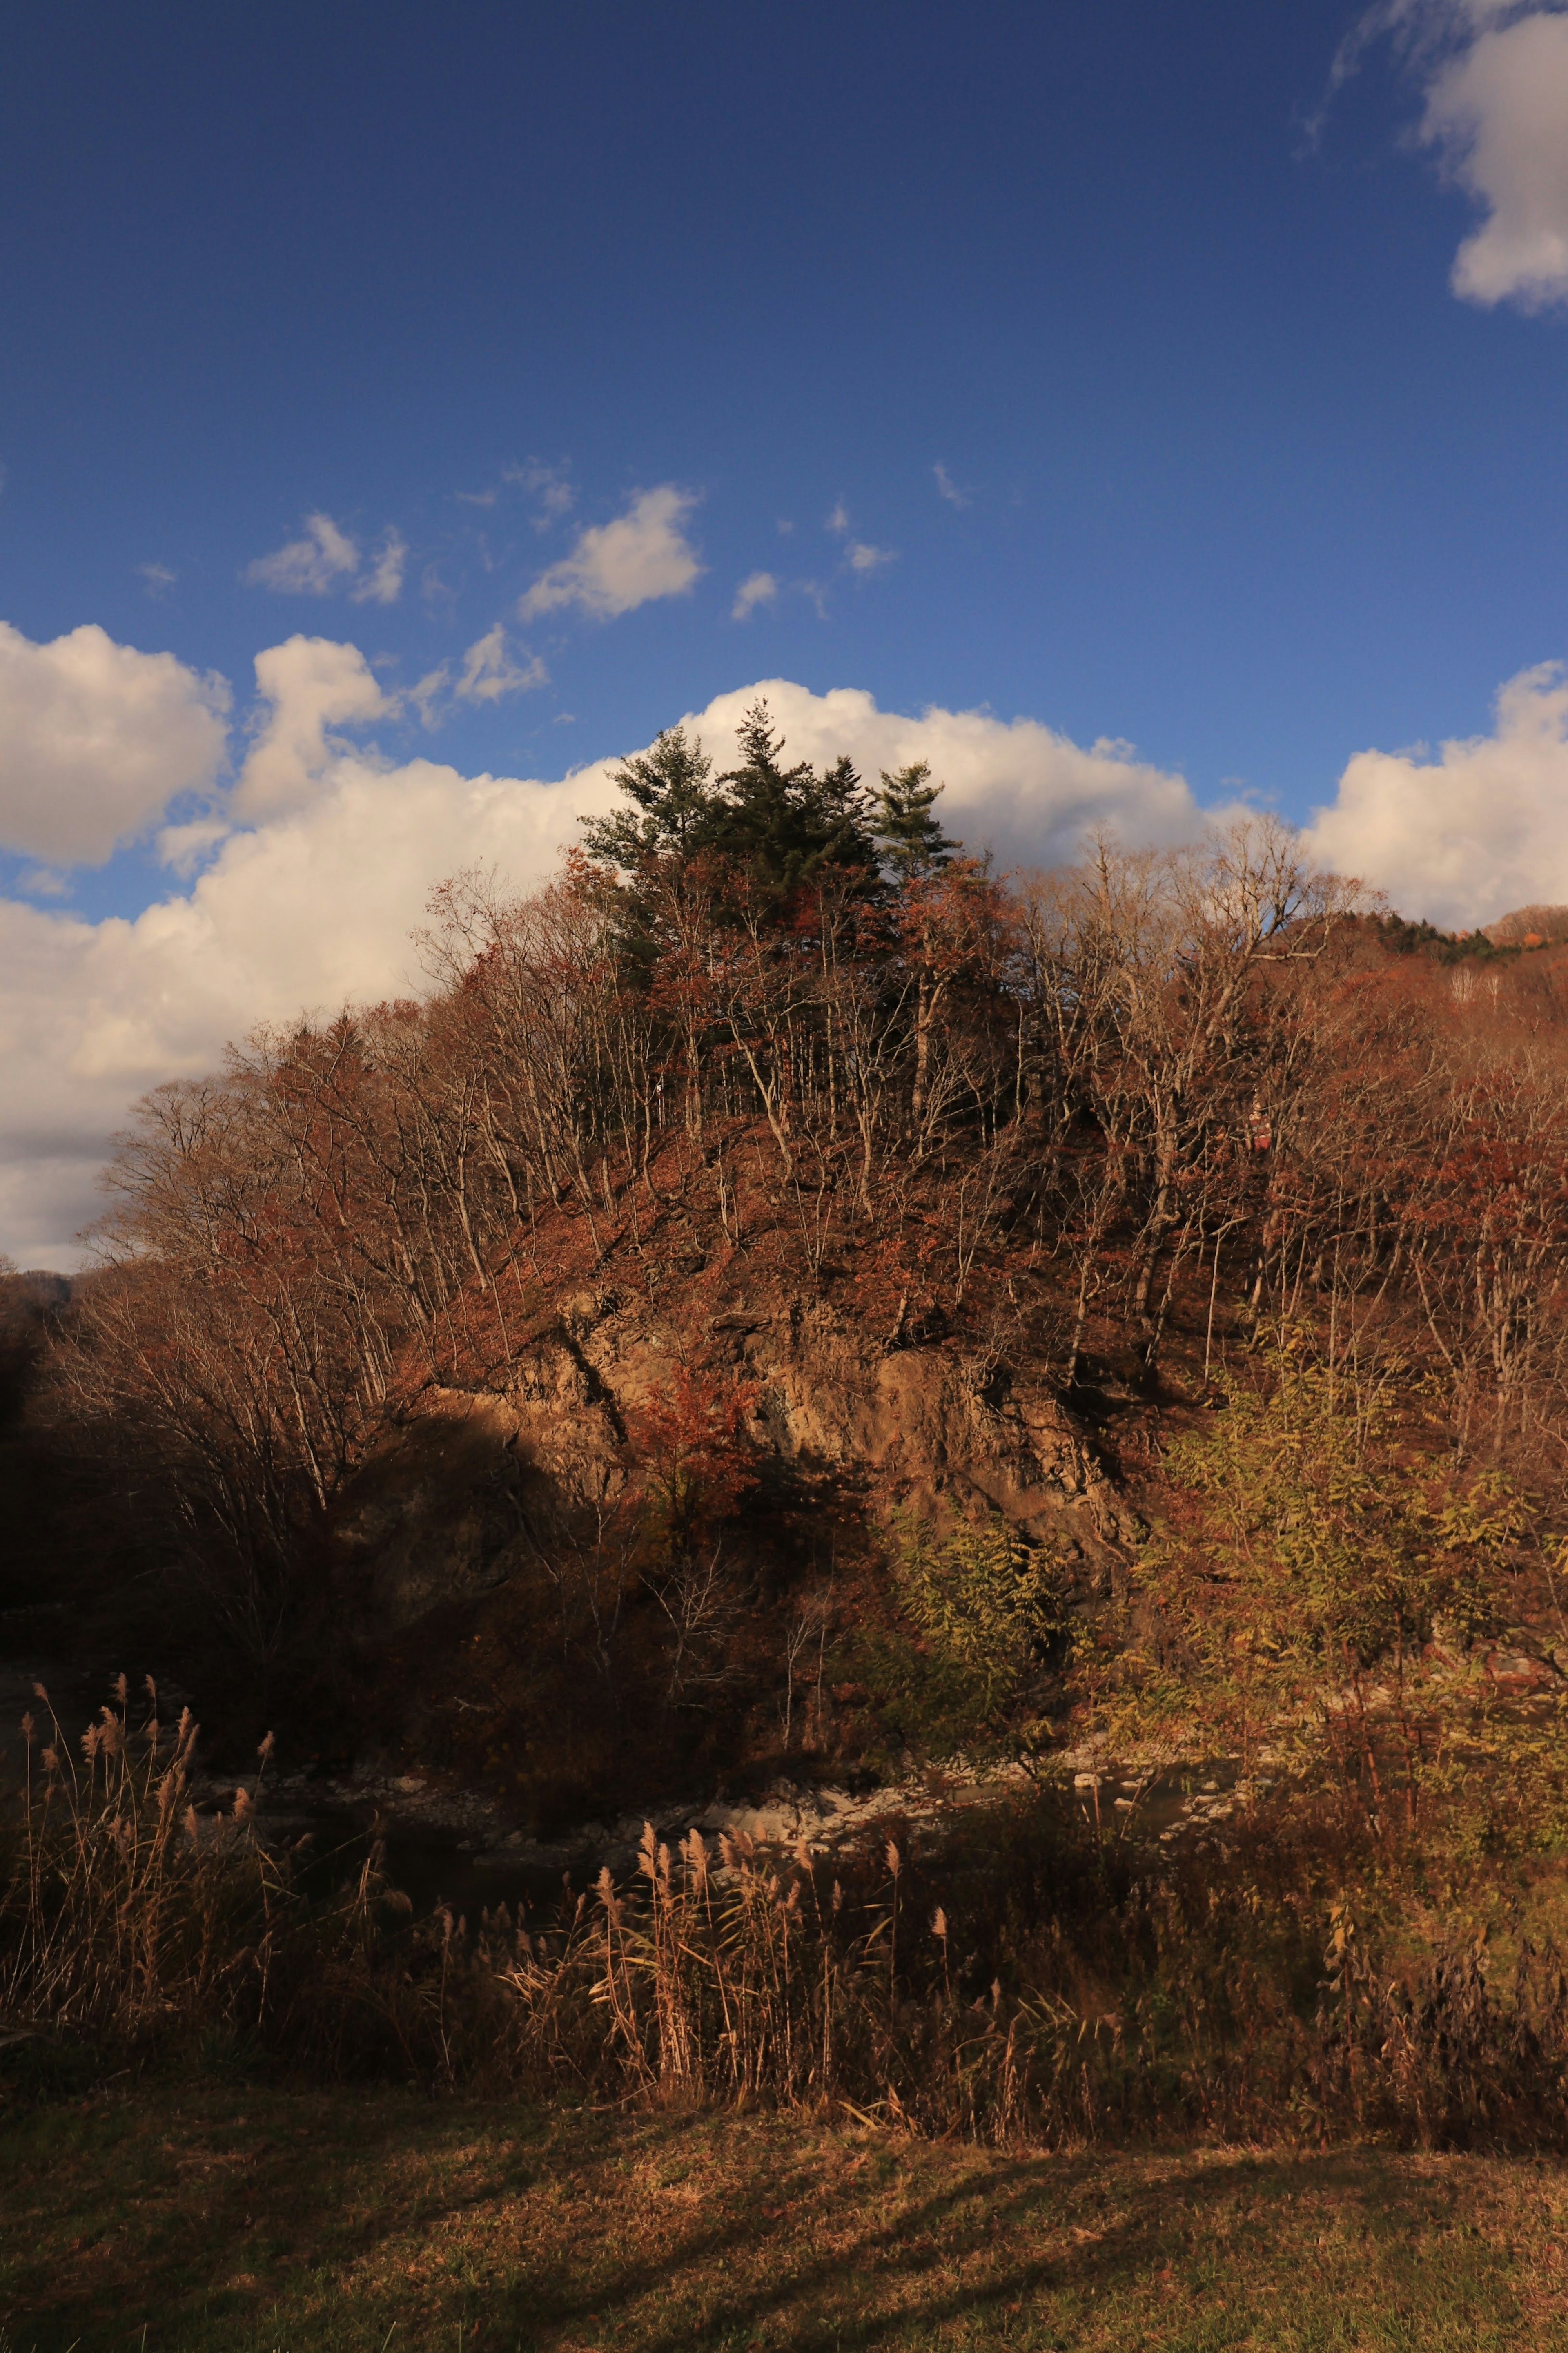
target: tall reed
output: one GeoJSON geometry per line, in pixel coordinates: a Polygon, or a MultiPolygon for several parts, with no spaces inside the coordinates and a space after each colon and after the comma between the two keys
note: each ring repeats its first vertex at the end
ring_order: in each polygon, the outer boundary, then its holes
{"type": "Polygon", "coordinates": [[[139,2032],[179,2016],[208,2015],[241,1966],[266,1974],[278,1883],[264,1848],[248,1834],[253,1799],[240,1789],[226,1818],[199,1821],[189,1794],[198,1727],[186,1708],[172,1728],[160,1722],[155,1685],[148,1679],[146,1720],[132,1731],[124,1676],[73,1754],[41,1684],[35,1694],[47,1715],[47,1736],[30,1714],[23,1719],[23,1778],[19,1808],[8,1825],[9,1864],[0,1894],[0,2014],[96,2036],[139,2032]]]}
{"type": "Polygon", "coordinates": [[[1381,1940],[1340,1891],[1355,1874],[1335,1819],[1301,1798],[1227,1827],[1227,1856],[1100,1839],[1065,1791],[1044,1788],[1012,1809],[955,1813],[941,1843],[921,1853],[895,1835],[878,1855],[763,1850],[739,1832],[710,1845],[694,1830],[673,1850],[647,1827],[635,1876],[619,1886],[607,1870],[545,1925],[488,1913],[471,1926],[443,1905],[422,1920],[385,1880],[376,1842],[364,1842],[341,1886],[311,1898],[289,1852],[268,1848],[245,1792],[215,1817],[192,1805],[195,1724],[161,1726],[151,1686],[148,1720],[132,1733],[124,1683],[73,1755],[32,1726],[0,1884],[0,2023],[82,2042],[116,2060],[242,2046],[246,2063],[331,2078],[371,2074],[498,2094],[789,2107],[942,2135],[1057,2145],[1159,2137],[1377,2135],[1425,2145],[1568,2146],[1568,1970],[1556,1949],[1519,1944],[1511,1978],[1473,1938],[1398,1968],[1384,1954],[1410,1925],[1395,1905],[1381,1940]]]}

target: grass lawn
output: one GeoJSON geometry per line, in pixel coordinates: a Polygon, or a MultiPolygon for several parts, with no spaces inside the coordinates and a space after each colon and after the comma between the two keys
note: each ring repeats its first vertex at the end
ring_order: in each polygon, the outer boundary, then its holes
{"type": "Polygon", "coordinates": [[[1060,2158],[931,2146],[761,2116],[585,2116],[425,2100],[400,2093],[291,2093],[202,2084],[0,2113],[0,2347],[6,2353],[99,2353],[99,2348],[354,2348],[354,2353],[608,2348],[1027,2348],[1283,2353],[1568,2348],[1568,2166],[1488,2158],[1219,2152],[1060,2158]]]}

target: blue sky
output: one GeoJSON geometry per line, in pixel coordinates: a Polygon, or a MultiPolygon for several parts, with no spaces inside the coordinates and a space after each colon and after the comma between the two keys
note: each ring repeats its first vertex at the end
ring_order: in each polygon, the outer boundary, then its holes
{"type": "Polygon", "coordinates": [[[416,676],[481,636],[563,538],[534,533],[507,466],[563,465],[575,495],[571,522],[608,519],[635,490],[670,480],[701,494],[689,528],[707,570],[689,599],[605,627],[536,628],[552,690],[468,718],[442,744],[459,762],[507,769],[554,759],[545,728],[572,711],[575,757],[622,748],[754,669],[869,687],[883,701],[1026,710],[1079,737],[1121,734],[1205,790],[1234,776],[1295,809],[1326,795],[1352,750],[1478,730],[1503,676],[1568,649],[1563,328],[1454,301],[1447,271],[1472,208],[1399,142],[1419,98],[1385,47],[1333,111],[1315,152],[1303,136],[1354,12],[1341,5],[1156,5],[730,6],[92,6],[14,11],[1,110],[0,592],[6,618],[35,639],[96,619],[114,637],[247,680],[256,647],[288,625],[331,626],[416,676]],[[273,599],[238,576],[318,511],[372,543],[393,524],[412,550],[399,607],[345,614],[337,599],[273,599]],[[755,570],[826,584],[826,617],[797,590],[741,628],[728,618],[736,582],[755,570]],[[875,575],[847,577],[824,519],[842,501],[861,541],[897,552],[875,575]],[[178,575],[154,601],[138,566],[178,575]],[[939,497],[938,461],[970,504],[939,497]]]}
{"type": "MultiPolygon", "coordinates": [[[[757,679],[862,691],[881,712],[1024,714],[1080,746],[1119,738],[1207,807],[1245,791],[1300,819],[1345,797],[1352,755],[1497,734],[1498,690],[1568,652],[1568,241],[1567,18],[1558,0],[1389,0],[1372,18],[1327,0],[1033,0],[1033,5],[146,5],[60,0],[10,11],[0,105],[0,612],[24,689],[35,649],[95,628],[65,689],[32,702],[27,776],[0,742],[0,872],[26,990],[81,994],[51,956],[107,955],[101,923],[190,893],[202,860],[283,808],[253,782],[226,800],[254,740],[257,656],[301,635],[359,649],[375,683],[318,707],[386,772],[420,758],[470,777],[559,778],[757,679]],[[142,765],[92,820],[95,726],[121,740],[154,704],[142,765]],[[160,686],[113,649],[172,658],[160,686]],[[148,761],[184,786],[158,807],[148,761]],[[195,818],[211,835],[160,838],[159,824],[195,818]]],[[[1375,849],[1424,819],[1426,767],[1357,772],[1376,810],[1341,830],[1379,879],[1451,914],[1452,892],[1375,849]]],[[[1551,679],[1538,677],[1508,744],[1563,735],[1551,679]]],[[[33,1154],[91,1155],[94,1113],[60,1109],[33,1154]]],[[[116,1067],[121,1091],[154,1072],[156,1047],[116,1067]]]]}

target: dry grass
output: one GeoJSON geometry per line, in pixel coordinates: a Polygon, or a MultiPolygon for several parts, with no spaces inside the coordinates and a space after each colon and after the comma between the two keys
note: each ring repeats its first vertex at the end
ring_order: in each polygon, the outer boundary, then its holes
{"type": "MultiPolygon", "coordinates": [[[[377,2019],[377,2055],[400,2048],[370,1964],[387,1896],[373,1852],[325,1905],[311,1906],[295,1880],[291,1858],[257,1836],[252,1791],[238,1787],[226,1809],[199,1815],[191,1797],[198,1728],[187,1708],[172,1728],[159,1722],[156,1688],[149,1678],[142,1722],[133,1727],[127,1679],[119,1677],[115,1699],[74,1745],[66,1737],[41,1685],[35,1687],[43,1718],[24,1717],[22,1787],[0,1807],[0,2031],[39,2030],[110,2062],[188,2049],[215,2034],[239,2035],[334,2069],[345,2063],[344,2027],[362,2010],[377,2019]]],[[[272,1748],[270,1734],[260,1748],[263,1771],[272,1748]]]]}
{"type": "Polygon", "coordinates": [[[1322,2157],[1237,2149],[1140,2157],[1005,2155],[766,2117],[573,2115],[426,2101],[403,2092],[300,2094],[205,2085],[15,2114],[0,2135],[0,2341],[13,2352],[284,2353],[461,2347],[474,2353],[773,2348],[1208,2353],[1549,2353],[1568,2344],[1568,2171],[1561,2164],[1346,2152],[1322,2157]]]}
{"type": "Polygon", "coordinates": [[[339,1892],[314,1902],[255,1832],[244,1791],[226,1815],[198,1819],[187,1801],[195,1726],[131,1728],[124,1686],[73,1755],[54,1726],[0,1854],[0,2029],[31,2030],[99,2081],[118,2069],[233,2056],[257,2077],[413,2082],[445,2092],[784,2109],[1000,2146],[1378,2137],[1414,2147],[1562,2150],[1568,2143],[1568,1979],[1556,1947],[1513,1934],[1511,1965],[1445,1919],[1436,1940],[1394,1967],[1385,1933],[1363,1939],[1342,1896],[1342,1832],[1302,1799],[1234,1827],[1228,1860],[1102,1843],[1062,1789],[951,1824],[941,1847],[912,1860],[890,1837],[881,1856],[782,1855],[726,1837],[714,1855],[694,1831],[674,1855],[648,1830],[632,1884],[601,1881],[552,1927],[525,1929],[502,1912],[467,1929],[444,1911],[423,1922],[380,1879],[373,1852],[339,1892]]]}

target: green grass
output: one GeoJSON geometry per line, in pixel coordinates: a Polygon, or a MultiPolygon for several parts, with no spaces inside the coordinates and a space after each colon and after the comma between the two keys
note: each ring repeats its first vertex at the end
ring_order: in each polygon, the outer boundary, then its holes
{"type": "Polygon", "coordinates": [[[1061,2158],[921,2144],[764,2117],[565,2115],[376,2093],[295,2094],[202,2083],[0,2113],[0,2345],[9,2353],[303,2348],[367,2352],[714,2348],[1094,2348],[1094,2353],[1324,2353],[1568,2348],[1568,2167],[1514,2159],[1231,2151],[1061,2158]]]}

